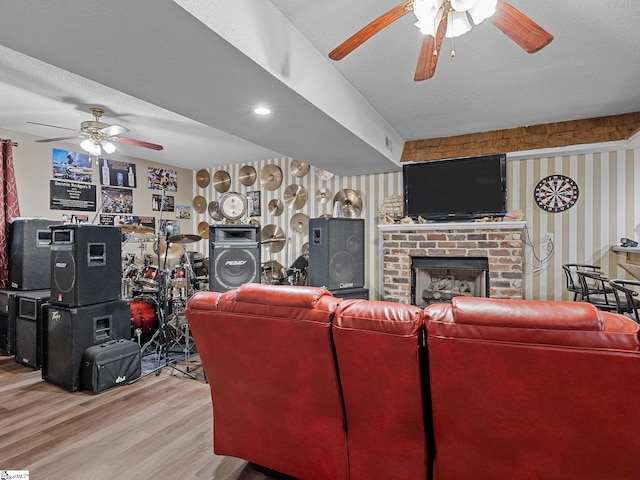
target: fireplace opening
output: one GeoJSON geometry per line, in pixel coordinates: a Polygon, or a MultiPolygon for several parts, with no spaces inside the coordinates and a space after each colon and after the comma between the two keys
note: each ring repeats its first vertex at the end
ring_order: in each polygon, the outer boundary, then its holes
{"type": "Polygon", "coordinates": [[[449,303],[454,296],[480,296],[489,297],[489,269],[488,258],[484,257],[413,257],[411,263],[411,303],[422,308],[433,303],[449,303]]]}

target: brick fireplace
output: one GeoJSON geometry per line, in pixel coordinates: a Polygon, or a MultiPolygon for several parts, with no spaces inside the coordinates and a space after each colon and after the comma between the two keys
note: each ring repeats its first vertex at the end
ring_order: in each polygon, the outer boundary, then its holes
{"type": "MultiPolygon", "coordinates": [[[[523,297],[524,222],[462,222],[457,223],[400,224],[379,225],[381,263],[381,279],[380,292],[384,300],[405,303],[412,303],[412,281],[414,259],[428,258],[455,259],[467,258],[475,260],[484,259],[488,262],[488,289],[481,294],[496,298],[518,299],[523,297]]],[[[416,296],[414,284],[413,293],[416,296]]]]}

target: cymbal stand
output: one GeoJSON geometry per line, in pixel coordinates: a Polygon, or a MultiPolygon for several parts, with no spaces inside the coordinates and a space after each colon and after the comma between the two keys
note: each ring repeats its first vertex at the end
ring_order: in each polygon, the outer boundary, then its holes
{"type": "MultiPolygon", "coordinates": [[[[168,288],[166,270],[162,271],[160,268],[161,262],[161,253],[160,249],[161,239],[160,225],[156,240],[157,244],[159,275],[158,291],[156,305],[159,325],[157,330],[152,337],[141,349],[141,355],[149,346],[154,345],[154,352],[158,355],[156,368],[144,375],[155,373],[157,377],[165,367],[171,368],[195,380],[197,377],[190,373],[179,368],[174,364],[178,361],[169,358],[169,342],[167,330],[170,326],[167,320],[167,316],[170,312],[171,305],[168,301],[168,288]],[[161,362],[163,355],[165,361],[163,365],[161,362]]],[[[169,236],[170,232],[167,232],[166,247],[164,259],[164,266],[166,264],[169,248],[169,236]]],[[[160,212],[160,224],[162,223],[162,212],[164,208],[165,191],[163,187],[163,193],[160,212]]]]}

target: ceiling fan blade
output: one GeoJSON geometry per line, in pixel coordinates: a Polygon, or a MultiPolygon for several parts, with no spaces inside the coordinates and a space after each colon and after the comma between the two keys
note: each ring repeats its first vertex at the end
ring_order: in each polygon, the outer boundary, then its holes
{"type": "Polygon", "coordinates": [[[499,0],[497,6],[496,13],[488,19],[490,22],[528,53],[534,53],[540,50],[550,43],[554,37],[527,16],[504,0],[499,0]]]}
{"type": "Polygon", "coordinates": [[[100,132],[101,133],[109,137],[123,134],[129,132],[129,129],[126,128],[119,125],[111,125],[109,126],[101,129],[100,132]]]}
{"type": "Polygon", "coordinates": [[[83,138],[86,136],[84,135],[73,135],[75,136],[71,136],[52,138],[36,140],[34,141],[37,143],[44,143],[57,141],[61,141],[79,138],[83,138]]]}
{"type": "Polygon", "coordinates": [[[64,127],[53,125],[36,122],[27,121],[26,123],[31,124],[38,125],[55,128],[73,131],[75,131],[77,132],[78,130],[71,128],[64,127]]]}
{"type": "Polygon", "coordinates": [[[115,141],[121,143],[147,148],[159,151],[163,150],[163,146],[139,140],[137,140],[125,137],[114,137],[109,140],[115,141]]]}
{"type": "Polygon", "coordinates": [[[329,53],[329,58],[336,61],[340,60],[357,48],[374,35],[392,23],[413,10],[413,0],[408,0],[401,3],[376,19],[361,29],[329,53]]]}
{"type": "Polygon", "coordinates": [[[442,44],[445,36],[448,23],[448,13],[446,9],[438,25],[435,38],[430,35],[425,35],[423,41],[414,77],[414,81],[422,81],[432,78],[435,72],[442,44]]]}

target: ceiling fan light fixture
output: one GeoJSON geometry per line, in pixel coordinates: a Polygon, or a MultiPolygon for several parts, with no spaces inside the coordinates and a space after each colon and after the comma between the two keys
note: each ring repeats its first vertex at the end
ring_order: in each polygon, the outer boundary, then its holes
{"type": "Polygon", "coordinates": [[[413,11],[418,21],[413,24],[419,29],[423,35],[430,35],[435,37],[436,26],[438,22],[436,20],[440,18],[442,14],[441,5],[442,2],[438,0],[414,0],[413,11]]]}
{"type": "Polygon", "coordinates": [[[490,17],[496,12],[497,6],[497,0],[478,0],[476,4],[471,8],[470,8],[468,12],[472,19],[474,24],[478,25],[482,22],[490,17]]]}
{"type": "Polygon", "coordinates": [[[88,138],[81,142],[80,147],[91,155],[97,156],[101,154],[102,152],[100,145],[95,143],[94,142],[91,138],[88,138]]]}
{"type": "Polygon", "coordinates": [[[468,32],[472,29],[472,26],[468,19],[466,12],[460,12],[454,11],[449,14],[449,24],[446,33],[446,38],[452,38],[460,36],[468,32]]]}
{"type": "Polygon", "coordinates": [[[475,6],[480,0],[450,0],[451,7],[458,12],[465,12],[469,10],[475,6]]]}
{"type": "Polygon", "coordinates": [[[111,154],[115,152],[116,150],[116,146],[111,142],[107,140],[102,140],[101,144],[102,148],[106,154],[111,154]]]}

